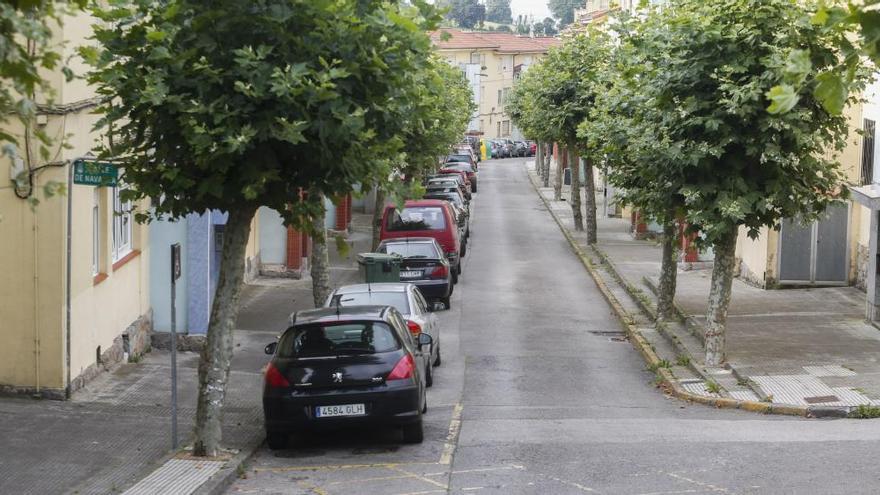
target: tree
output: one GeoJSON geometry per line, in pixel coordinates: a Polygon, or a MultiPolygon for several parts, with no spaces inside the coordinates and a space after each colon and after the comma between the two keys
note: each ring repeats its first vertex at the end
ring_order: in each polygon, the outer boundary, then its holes
{"type": "Polygon", "coordinates": [[[548,17],[540,23],[535,23],[536,29],[536,34],[538,34],[537,30],[540,30],[540,34],[547,36],[554,36],[558,34],[558,30],[555,22],[552,18],[548,17]]]}
{"type": "MultiPolygon", "coordinates": [[[[776,228],[782,219],[800,216],[807,220],[814,219],[831,203],[841,198],[839,166],[827,152],[842,149],[847,132],[846,119],[832,112],[809,89],[803,89],[793,101],[787,101],[788,112],[768,113],[766,107],[781,104],[771,92],[780,73],[793,79],[834,67],[845,32],[830,33],[821,26],[810,22],[810,11],[815,12],[815,3],[786,0],[720,0],[709,3],[698,0],[672,0],[659,12],[650,13],[638,36],[646,42],[652,58],[662,64],[661,70],[643,72],[638,80],[639,100],[646,106],[635,109],[661,128],[664,151],[671,159],[658,164],[653,176],[655,183],[676,188],[683,197],[689,234],[701,233],[698,242],[713,244],[715,255],[706,325],[706,364],[716,367],[725,361],[725,328],[734,272],[736,239],[741,226],[754,239],[763,227],[776,228]],[[792,68],[792,58],[801,62],[792,68]]],[[[862,73],[855,70],[854,80],[863,85],[862,73]]]]}
{"type": "Polygon", "coordinates": [[[560,29],[574,22],[574,10],[585,7],[585,0],[548,0],[547,5],[554,18],[558,20],[560,29]]]}
{"type": "Polygon", "coordinates": [[[245,248],[254,212],[263,204],[280,212],[287,224],[310,230],[312,220],[324,214],[320,196],[345,196],[359,183],[373,183],[389,176],[391,170],[383,164],[403,147],[400,136],[417,74],[423,71],[432,47],[424,30],[434,28],[439,17],[431,6],[419,1],[412,6],[379,0],[242,1],[232,0],[113,1],[108,8],[96,7],[94,13],[102,22],[94,28],[101,52],[83,52],[94,68],[88,79],[106,99],[102,126],[114,125],[114,146],[102,151],[124,162],[124,179],[133,186],[124,199],[150,198],[152,209],[136,214],[139,221],[165,217],[176,218],[214,208],[229,213],[222,250],[220,270],[205,347],[200,360],[194,455],[217,455],[221,440],[221,417],[232,351],[232,330],[238,309],[245,248]],[[309,193],[306,201],[298,200],[304,191],[309,193]]]}
{"type": "Polygon", "coordinates": [[[449,10],[445,16],[449,19],[454,20],[459,27],[467,29],[472,29],[476,26],[481,25],[486,19],[486,7],[477,0],[449,0],[448,5],[449,10]]]}
{"type": "MultiPolygon", "coordinates": [[[[69,81],[73,76],[72,72],[63,65],[59,45],[52,35],[53,28],[61,28],[63,17],[84,6],[85,0],[62,2],[51,0],[30,0],[17,2],[3,2],[0,6],[0,52],[0,78],[5,82],[0,88],[0,121],[5,122],[12,116],[18,119],[28,136],[33,136],[38,149],[38,154],[43,161],[48,161],[52,140],[40,126],[34,125],[40,103],[36,96],[38,92],[44,103],[50,103],[54,95],[54,89],[48,80],[44,79],[45,71],[54,71],[60,67],[69,81]]],[[[31,149],[20,153],[18,137],[0,127],[0,140],[7,142],[2,149],[2,154],[12,158],[22,158],[24,167],[13,179],[15,194],[35,206],[40,202],[35,195],[34,180],[37,170],[30,157],[31,149]]],[[[43,195],[48,198],[63,190],[63,185],[49,180],[43,187],[43,195]]]]}
{"type": "Polygon", "coordinates": [[[486,20],[502,24],[513,24],[511,5],[511,0],[486,0],[486,20]]]}
{"type": "Polygon", "coordinates": [[[396,202],[418,196],[422,193],[416,186],[418,181],[401,182],[399,175],[408,178],[419,178],[436,167],[438,157],[447,154],[451,146],[460,141],[476,108],[470,86],[462,71],[449,65],[443,58],[435,55],[429,59],[427,69],[416,75],[416,89],[407,104],[410,108],[403,123],[402,139],[405,144],[401,154],[391,161],[395,173],[376,183],[377,197],[373,220],[372,245],[375,250],[379,242],[379,229],[386,197],[390,196],[396,202]]]}

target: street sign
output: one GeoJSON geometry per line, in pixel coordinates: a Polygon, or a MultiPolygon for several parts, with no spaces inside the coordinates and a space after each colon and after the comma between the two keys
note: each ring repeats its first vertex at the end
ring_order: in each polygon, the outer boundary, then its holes
{"type": "Polygon", "coordinates": [[[171,251],[172,261],[171,265],[172,269],[172,280],[176,281],[180,278],[181,274],[181,247],[179,243],[171,244],[171,251]]]}
{"type": "Polygon", "coordinates": [[[109,186],[116,187],[118,180],[118,168],[113,163],[88,160],[78,159],[73,162],[73,183],[81,185],[104,186],[109,186]]]}

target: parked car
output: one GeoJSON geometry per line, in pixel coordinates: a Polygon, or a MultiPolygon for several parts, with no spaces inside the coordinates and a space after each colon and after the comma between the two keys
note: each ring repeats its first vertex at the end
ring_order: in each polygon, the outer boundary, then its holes
{"type": "Polygon", "coordinates": [[[529,145],[524,141],[516,141],[513,143],[515,151],[515,155],[518,157],[524,157],[528,156],[529,150],[529,145]]]}
{"type": "Polygon", "coordinates": [[[432,367],[441,363],[439,333],[439,324],[436,317],[433,313],[433,305],[429,305],[416,285],[409,283],[374,283],[372,284],[358,284],[343,286],[333,291],[328,298],[324,307],[373,306],[391,306],[398,310],[405,319],[409,332],[417,339],[420,333],[428,333],[432,338],[432,343],[427,353],[429,357],[425,371],[426,386],[431,387],[433,383],[433,376],[432,367]]]}
{"type": "Polygon", "coordinates": [[[430,199],[406,201],[402,210],[398,210],[395,206],[387,206],[384,212],[380,233],[380,241],[392,238],[405,237],[430,237],[435,239],[440,245],[452,268],[453,274],[453,282],[457,283],[458,277],[461,273],[461,259],[465,245],[454,213],[451,204],[443,200],[430,199]]]}
{"type": "Polygon", "coordinates": [[[440,170],[440,173],[444,173],[448,170],[462,171],[466,173],[471,185],[471,192],[477,192],[477,172],[471,163],[461,162],[446,162],[440,170]]]}
{"type": "Polygon", "coordinates": [[[452,207],[453,213],[462,241],[461,256],[465,257],[467,249],[467,243],[470,234],[469,227],[469,211],[464,207],[457,197],[457,193],[426,193],[422,199],[437,199],[449,202],[452,207]]]}
{"type": "Polygon", "coordinates": [[[428,183],[426,187],[425,197],[430,194],[453,193],[458,196],[459,199],[452,199],[452,203],[463,208],[470,214],[470,202],[464,195],[457,183],[446,184],[440,183],[428,183]]]}
{"type": "Polygon", "coordinates": [[[456,175],[460,176],[463,180],[465,188],[469,190],[472,194],[474,190],[466,171],[449,168],[442,168],[438,171],[438,175],[456,175]]]}
{"type": "Polygon", "coordinates": [[[535,156],[537,151],[537,143],[533,141],[526,141],[526,142],[529,146],[529,152],[528,156],[535,156]]]}
{"type": "Polygon", "coordinates": [[[425,369],[430,357],[424,349],[433,343],[429,333],[420,333],[417,341],[413,338],[401,313],[391,306],[352,306],[295,312],[293,323],[278,339],[265,347],[265,352],[273,356],[266,367],[263,394],[263,404],[267,442],[271,449],[285,448],[290,435],[310,430],[334,429],[355,425],[390,425],[402,427],[405,442],[420,443],[423,439],[422,415],[427,410],[425,369]]]}
{"type": "MultiPolygon", "coordinates": [[[[472,163],[476,169],[480,163],[479,153],[475,153],[469,146],[465,145],[461,145],[453,148],[453,153],[450,155],[466,155],[470,157],[472,163]]],[[[447,159],[446,161],[451,161],[447,159]]]]}
{"type": "Polygon", "coordinates": [[[492,152],[492,156],[496,158],[507,158],[511,157],[510,148],[506,143],[501,140],[491,140],[492,152]]]}
{"type": "Polygon", "coordinates": [[[448,259],[444,256],[442,247],[435,239],[427,237],[405,237],[387,239],[379,244],[376,252],[383,253],[398,254],[403,258],[400,266],[401,281],[411,283],[418,287],[421,294],[429,303],[433,304],[437,302],[442,303],[445,309],[451,309],[451,303],[450,299],[454,289],[453,271],[448,259]]]}
{"type": "Polygon", "coordinates": [[[454,182],[458,186],[460,191],[468,202],[472,199],[472,194],[470,188],[466,187],[464,180],[460,174],[439,174],[437,175],[429,176],[425,187],[430,187],[436,184],[446,184],[450,182],[454,182]]]}

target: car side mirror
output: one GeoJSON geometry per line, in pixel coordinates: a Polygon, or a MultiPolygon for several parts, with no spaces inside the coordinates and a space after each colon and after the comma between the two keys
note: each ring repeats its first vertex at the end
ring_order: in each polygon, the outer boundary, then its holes
{"type": "Polygon", "coordinates": [[[420,349],[424,346],[430,346],[433,342],[433,341],[432,337],[428,334],[423,332],[418,335],[418,344],[420,349]]]}
{"type": "Polygon", "coordinates": [[[269,355],[273,355],[275,352],[277,348],[278,344],[278,342],[274,342],[267,344],[264,349],[265,354],[269,355]]]}

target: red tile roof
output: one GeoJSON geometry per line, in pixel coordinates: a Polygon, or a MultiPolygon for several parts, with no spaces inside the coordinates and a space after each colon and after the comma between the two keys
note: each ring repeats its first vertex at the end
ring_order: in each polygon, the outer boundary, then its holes
{"type": "Polygon", "coordinates": [[[438,31],[434,31],[429,34],[434,45],[439,49],[493,49],[500,52],[546,52],[549,47],[560,44],[561,40],[549,37],[540,37],[532,38],[511,33],[487,32],[472,32],[449,28],[445,28],[438,31]],[[444,32],[449,34],[449,39],[443,41],[442,36],[444,32]]]}

